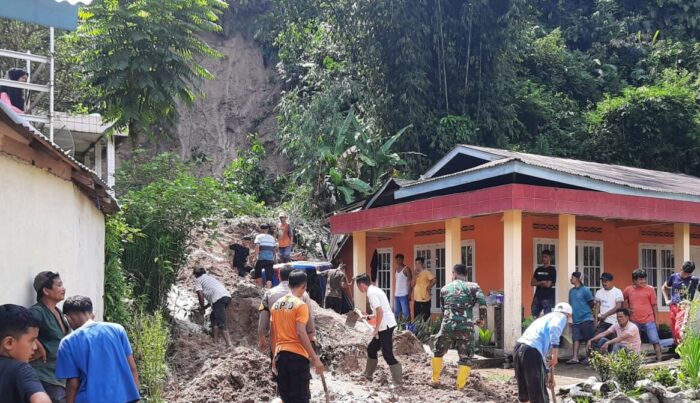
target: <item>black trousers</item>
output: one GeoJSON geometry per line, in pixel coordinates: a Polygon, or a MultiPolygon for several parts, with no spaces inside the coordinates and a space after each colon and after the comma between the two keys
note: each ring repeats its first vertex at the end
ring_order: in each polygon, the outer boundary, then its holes
{"type": "Polygon", "coordinates": [[[431,302],[429,301],[424,302],[414,301],[414,318],[417,319],[429,320],[431,316],[431,302]]]}
{"type": "Polygon", "coordinates": [[[396,327],[391,327],[378,333],[378,338],[373,338],[367,348],[367,353],[369,358],[374,359],[378,359],[378,351],[381,349],[384,360],[385,360],[389,366],[397,364],[398,362],[395,358],[393,352],[393,332],[396,327]]]}
{"type": "Polygon", "coordinates": [[[311,397],[309,384],[311,377],[309,360],[301,355],[285,351],[281,351],[277,356],[276,366],[278,374],[276,379],[279,394],[284,403],[305,403],[309,402],[311,397]]]}
{"type": "Polygon", "coordinates": [[[326,296],[325,301],[325,308],[334,310],[336,312],[340,314],[341,313],[342,305],[342,299],[337,297],[326,296]]]}
{"type": "Polygon", "coordinates": [[[545,372],[544,361],[538,350],[526,344],[516,344],[514,351],[514,365],[518,388],[519,399],[521,402],[540,403],[549,403],[549,397],[545,383],[545,372]]]}
{"type": "Polygon", "coordinates": [[[231,297],[223,297],[218,300],[212,305],[212,311],[210,319],[212,327],[218,327],[223,329],[227,329],[226,310],[229,305],[231,301],[231,297]]]}

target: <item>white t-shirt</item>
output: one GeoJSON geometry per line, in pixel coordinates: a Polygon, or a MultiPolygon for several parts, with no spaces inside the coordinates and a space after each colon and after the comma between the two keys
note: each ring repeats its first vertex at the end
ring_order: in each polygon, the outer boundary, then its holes
{"type": "MultiPolygon", "coordinates": [[[[595,295],[595,301],[600,303],[600,313],[604,313],[615,307],[616,303],[624,301],[623,293],[618,287],[614,287],[609,290],[602,288],[597,291],[595,295]]],[[[605,319],[605,323],[606,322],[612,325],[617,324],[617,319],[615,314],[612,314],[605,319]]]]}
{"type": "Polygon", "coordinates": [[[367,291],[367,297],[371,308],[374,314],[377,308],[381,308],[383,312],[382,322],[380,323],[379,330],[382,331],[397,325],[394,315],[386,295],[380,288],[370,285],[367,291]]]}
{"type": "Polygon", "coordinates": [[[409,292],[409,281],[408,276],[404,274],[404,270],[409,270],[405,265],[401,270],[396,273],[396,281],[395,296],[398,297],[407,296],[409,292]]]}

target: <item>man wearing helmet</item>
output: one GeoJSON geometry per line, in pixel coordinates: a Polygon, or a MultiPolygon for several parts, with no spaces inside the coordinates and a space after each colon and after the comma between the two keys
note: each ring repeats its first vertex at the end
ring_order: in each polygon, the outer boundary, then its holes
{"type": "Polygon", "coordinates": [[[572,321],[572,307],[567,303],[561,302],[554,307],[553,311],[535,320],[525,331],[516,344],[513,357],[516,377],[518,385],[519,402],[544,403],[549,401],[546,384],[546,379],[549,385],[553,387],[554,381],[551,370],[556,366],[558,359],[559,342],[566,325],[572,321]]]}

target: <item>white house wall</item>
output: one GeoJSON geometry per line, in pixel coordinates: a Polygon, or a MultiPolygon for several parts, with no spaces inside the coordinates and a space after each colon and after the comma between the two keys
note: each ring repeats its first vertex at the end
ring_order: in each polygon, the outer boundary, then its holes
{"type": "Polygon", "coordinates": [[[0,304],[11,303],[28,306],[34,303],[36,295],[32,287],[34,275],[43,270],[59,271],[66,288],[66,296],[81,294],[91,298],[100,319],[103,311],[105,218],[103,214],[85,194],[80,192],[74,184],[5,154],[0,154],[0,304]]]}

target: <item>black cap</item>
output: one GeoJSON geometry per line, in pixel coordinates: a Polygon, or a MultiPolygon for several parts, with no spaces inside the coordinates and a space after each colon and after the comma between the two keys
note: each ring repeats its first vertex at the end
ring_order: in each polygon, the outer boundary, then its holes
{"type": "Polygon", "coordinates": [[[612,274],[605,272],[603,274],[602,272],[600,279],[606,281],[611,281],[615,278],[614,277],[612,274]]]}
{"type": "Polygon", "coordinates": [[[576,271],[572,273],[572,277],[576,277],[576,278],[580,279],[582,275],[582,273],[578,271],[576,271]]]}
{"type": "Polygon", "coordinates": [[[683,263],[682,267],[682,271],[686,273],[693,273],[696,267],[694,262],[691,261],[687,261],[683,263]]]}

